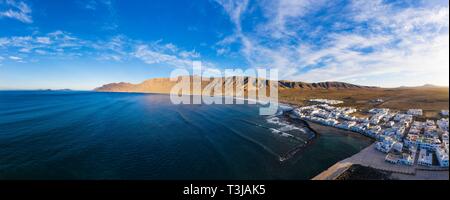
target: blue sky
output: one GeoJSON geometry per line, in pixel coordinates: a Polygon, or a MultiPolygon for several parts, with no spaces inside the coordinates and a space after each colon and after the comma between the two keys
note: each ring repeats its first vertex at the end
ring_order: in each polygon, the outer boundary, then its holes
{"type": "Polygon", "coordinates": [[[281,0],[277,1],[259,0],[200,0],[192,1],[170,0],[159,1],[135,0],[79,0],[65,1],[43,0],[0,0],[0,89],[25,89],[52,88],[91,89],[106,83],[122,81],[136,83],[155,77],[168,77],[171,71],[178,68],[189,68],[192,60],[201,60],[205,68],[213,70],[229,68],[274,68],[280,70],[280,78],[308,82],[331,81],[341,81],[359,84],[391,87],[429,84],[449,85],[449,9],[447,0],[398,0],[394,1],[378,0],[281,0]]]}

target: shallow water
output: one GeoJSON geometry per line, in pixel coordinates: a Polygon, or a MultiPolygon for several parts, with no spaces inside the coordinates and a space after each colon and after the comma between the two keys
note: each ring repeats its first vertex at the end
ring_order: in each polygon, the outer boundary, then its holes
{"type": "Polygon", "coordinates": [[[152,94],[40,91],[1,91],[0,96],[0,179],[308,179],[326,169],[334,163],[351,155],[370,144],[370,140],[346,134],[323,133],[318,137],[300,123],[289,122],[281,116],[260,116],[257,105],[172,105],[168,95],[152,94]],[[294,148],[303,149],[287,160],[281,163],[279,158],[294,148]]]}

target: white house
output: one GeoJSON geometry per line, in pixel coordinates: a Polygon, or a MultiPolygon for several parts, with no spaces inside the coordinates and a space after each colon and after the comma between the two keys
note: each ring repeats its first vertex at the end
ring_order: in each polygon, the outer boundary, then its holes
{"type": "Polygon", "coordinates": [[[437,159],[441,167],[448,167],[449,165],[449,164],[448,149],[447,151],[442,147],[438,147],[440,148],[437,148],[435,152],[436,152],[437,159]]]}
{"type": "Polygon", "coordinates": [[[437,121],[437,123],[438,127],[442,130],[444,131],[448,131],[449,126],[449,122],[448,118],[444,118],[437,121]]]}
{"type": "Polygon", "coordinates": [[[399,142],[395,142],[392,146],[392,149],[398,152],[402,152],[403,148],[403,143],[399,142]]]}
{"type": "Polygon", "coordinates": [[[415,116],[422,116],[423,114],[423,113],[422,109],[409,109],[407,112],[407,114],[415,116]]]}
{"type": "Polygon", "coordinates": [[[395,142],[392,138],[388,137],[381,142],[377,142],[376,145],[376,149],[382,152],[387,153],[391,150],[395,142]]]}
{"type": "Polygon", "coordinates": [[[432,166],[432,154],[427,152],[427,150],[425,149],[421,149],[419,153],[418,164],[421,165],[428,166],[432,166]]]}

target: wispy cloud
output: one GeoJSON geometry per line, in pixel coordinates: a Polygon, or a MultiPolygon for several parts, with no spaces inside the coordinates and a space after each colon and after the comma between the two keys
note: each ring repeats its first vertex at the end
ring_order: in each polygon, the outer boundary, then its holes
{"type": "Polygon", "coordinates": [[[239,1],[217,1],[223,8],[236,28],[234,34],[226,37],[218,43],[218,53],[226,53],[229,46],[234,43],[239,43],[241,53],[246,59],[251,67],[271,67],[280,69],[282,78],[293,79],[313,82],[334,80],[389,86],[403,83],[410,84],[420,84],[428,82],[448,85],[448,53],[449,49],[448,40],[449,19],[448,10],[448,4],[427,4],[418,1],[414,4],[394,4],[379,0],[369,1],[352,1],[348,4],[344,4],[334,1],[283,0],[279,1],[260,1],[256,7],[261,9],[263,19],[251,28],[242,25],[246,18],[252,11],[246,7],[247,3],[239,1]],[[341,12],[326,13],[335,9],[341,12]]]}
{"type": "Polygon", "coordinates": [[[83,1],[84,7],[85,8],[89,10],[96,10],[98,5],[96,0],[89,0],[89,1],[85,3],[83,1]]]}
{"type": "Polygon", "coordinates": [[[100,10],[105,10],[108,14],[107,19],[106,19],[104,24],[101,28],[105,30],[115,30],[118,28],[118,24],[116,23],[117,13],[116,15],[116,10],[114,7],[114,0],[78,0],[77,2],[81,8],[94,12],[98,12],[100,10]]]}
{"type": "Polygon", "coordinates": [[[13,56],[9,56],[9,59],[17,61],[19,60],[23,60],[22,59],[21,57],[13,56]]]}
{"type": "Polygon", "coordinates": [[[279,1],[262,1],[261,4],[265,17],[270,18],[267,22],[260,25],[258,31],[261,33],[265,32],[270,34],[271,37],[276,38],[292,37],[296,37],[296,33],[299,29],[303,28],[301,22],[300,18],[310,13],[315,11],[322,6],[325,2],[324,0],[281,0],[279,1]]]}
{"type": "Polygon", "coordinates": [[[139,59],[148,64],[161,64],[168,65],[173,67],[177,67],[186,68],[192,66],[192,61],[199,58],[201,55],[193,50],[191,51],[181,50],[172,43],[164,44],[160,44],[162,42],[158,41],[150,44],[137,45],[132,55],[139,59]]]}
{"type": "Polygon", "coordinates": [[[82,7],[88,10],[92,10],[94,11],[100,8],[104,7],[108,9],[112,9],[112,4],[113,4],[112,0],[78,0],[77,3],[82,7]]]}
{"type": "Polygon", "coordinates": [[[353,17],[354,21],[370,24],[367,29],[353,34],[341,33],[329,38],[331,45],[318,51],[308,50],[300,51],[300,57],[302,54],[305,66],[315,66],[326,58],[332,58],[323,62],[320,67],[315,68],[296,74],[298,78],[308,80],[339,80],[343,81],[363,79],[377,85],[394,85],[400,82],[407,84],[423,84],[427,82],[431,82],[444,85],[448,84],[449,48],[448,25],[448,8],[431,8],[427,9],[417,8],[408,8],[399,11],[389,5],[373,1],[371,5],[356,3],[352,4],[352,8],[358,11],[353,17]],[[392,81],[395,76],[398,82],[392,81]]]}
{"type": "MultiPolygon", "coordinates": [[[[124,35],[120,35],[114,36],[108,39],[100,40],[88,40],[77,37],[70,33],[63,31],[56,31],[41,35],[20,36],[0,37],[0,55],[15,54],[22,57],[20,61],[25,61],[25,58],[33,58],[35,61],[41,59],[73,59],[77,58],[92,59],[102,61],[121,62],[129,60],[138,60],[149,65],[156,65],[180,68],[187,68],[192,66],[192,61],[202,58],[200,54],[194,50],[187,50],[179,47],[171,43],[165,43],[160,40],[150,42],[146,42],[129,38],[124,35]]],[[[205,61],[208,66],[212,66],[209,62],[205,61]]],[[[18,59],[9,58],[12,60],[19,61],[18,59]]]]}
{"type": "Polygon", "coordinates": [[[0,0],[0,18],[9,18],[13,19],[18,20],[24,23],[32,23],[33,21],[31,15],[32,11],[30,7],[25,3],[21,1],[11,0],[0,0]]]}
{"type": "Polygon", "coordinates": [[[73,36],[69,33],[62,31],[56,31],[43,35],[16,36],[4,37],[0,37],[0,53],[8,54],[9,53],[13,53],[25,55],[36,55],[58,56],[62,58],[62,59],[75,56],[80,55],[80,52],[76,52],[91,42],[77,38],[73,36]]]}

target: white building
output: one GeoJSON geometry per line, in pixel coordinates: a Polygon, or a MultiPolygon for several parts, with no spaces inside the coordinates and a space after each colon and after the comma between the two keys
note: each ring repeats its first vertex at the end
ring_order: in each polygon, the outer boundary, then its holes
{"type": "Polygon", "coordinates": [[[415,151],[414,154],[403,153],[402,155],[402,159],[399,160],[400,163],[406,165],[412,166],[414,163],[415,155],[415,151]]]}
{"type": "Polygon", "coordinates": [[[409,147],[417,147],[417,141],[419,137],[419,135],[415,134],[408,134],[404,140],[403,142],[405,143],[403,144],[409,147]]]}
{"type": "Polygon", "coordinates": [[[380,103],[384,102],[384,100],[380,98],[376,99],[371,100],[371,102],[376,103],[380,103]]]}
{"type": "Polygon", "coordinates": [[[407,151],[402,154],[402,160],[401,158],[400,163],[403,163],[401,164],[412,166],[414,164],[417,150],[415,147],[409,147],[407,151]]]}
{"type": "Polygon", "coordinates": [[[310,102],[323,103],[333,105],[337,104],[341,104],[345,102],[338,100],[319,99],[311,99],[309,100],[310,102]]]}
{"type": "Polygon", "coordinates": [[[384,116],[384,114],[380,113],[376,113],[378,114],[373,115],[370,120],[370,123],[374,125],[379,124],[381,120],[384,116]]]}
{"type": "Polygon", "coordinates": [[[422,109],[409,109],[407,112],[407,114],[415,116],[422,116],[423,114],[423,113],[422,109]]]}
{"type": "Polygon", "coordinates": [[[435,126],[436,124],[434,120],[426,120],[425,125],[426,123],[426,127],[435,126]]]}
{"type": "Polygon", "coordinates": [[[435,138],[418,137],[421,139],[417,140],[417,144],[419,148],[426,149],[432,151],[433,151],[440,146],[441,142],[439,139],[435,138]]]}
{"type": "Polygon", "coordinates": [[[385,158],[385,161],[390,163],[393,164],[401,164],[411,166],[414,164],[414,158],[413,154],[407,153],[388,153],[385,158]]]}
{"type": "Polygon", "coordinates": [[[444,143],[448,143],[449,141],[449,133],[448,132],[444,132],[441,136],[443,144],[444,143]]]}
{"type": "Polygon", "coordinates": [[[427,150],[425,149],[421,149],[419,153],[418,164],[421,165],[428,166],[432,166],[432,154],[427,152],[427,150]]]}
{"type": "Polygon", "coordinates": [[[377,142],[375,148],[376,146],[376,149],[380,151],[385,153],[389,153],[393,146],[395,142],[392,138],[388,137],[386,138],[381,142],[377,142]]]}
{"type": "Polygon", "coordinates": [[[409,132],[409,134],[413,134],[417,135],[421,134],[422,131],[425,127],[425,123],[424,122],[414,121],[411,126],[409,132]]]}
{"type": "Polygon", "coordinates": [[[437,159],[441,167],[448,167],[449,165],[448,148],[446,151],[446,149],[442,147],[438,147],[440,148],[437,148],[435,152],[436,152],[437,159]]]}
{"type": "Polygon", "coordinates": [[[374,109],[370,109],[368,112],[372,114],[382,113],[387,114],[389,111],[389,109],[385,108],[372,108],[374,109]]]}
{"type": "Polygon", "coordinates": [[[448,118],[443,118],[437,121],[437,123],[438,127],[442,130],[444,131],[448,131],[449,125],[449,123],[448,118]]]}
{"type": "Polygon", "coordinates": [[[385,157],[385,161],[390,163],[393,164],[398,164],[400,162],[401,158],[401,156],[396,154],[390,153],[388,153],[385,157]]]}
{"type": "Polygon", "coordinates": [[[403,143],[399,142],[395,142],[392,147],[392,149],[398,152],[402,152],[403,148],[403,143]]]}
{"type": "Polygon", "coordinates": [[[390,121],[385,124],[387,127],[392,127],[396,124],[395,123],[394,121],[390,121]]]}
{"type": "Polygon", "coordinates": [[[411,123],[413,120],[413,115],[407,114],[396,114],[394,118],[394,121],[401,122],[406,122],[411,123]]]}

